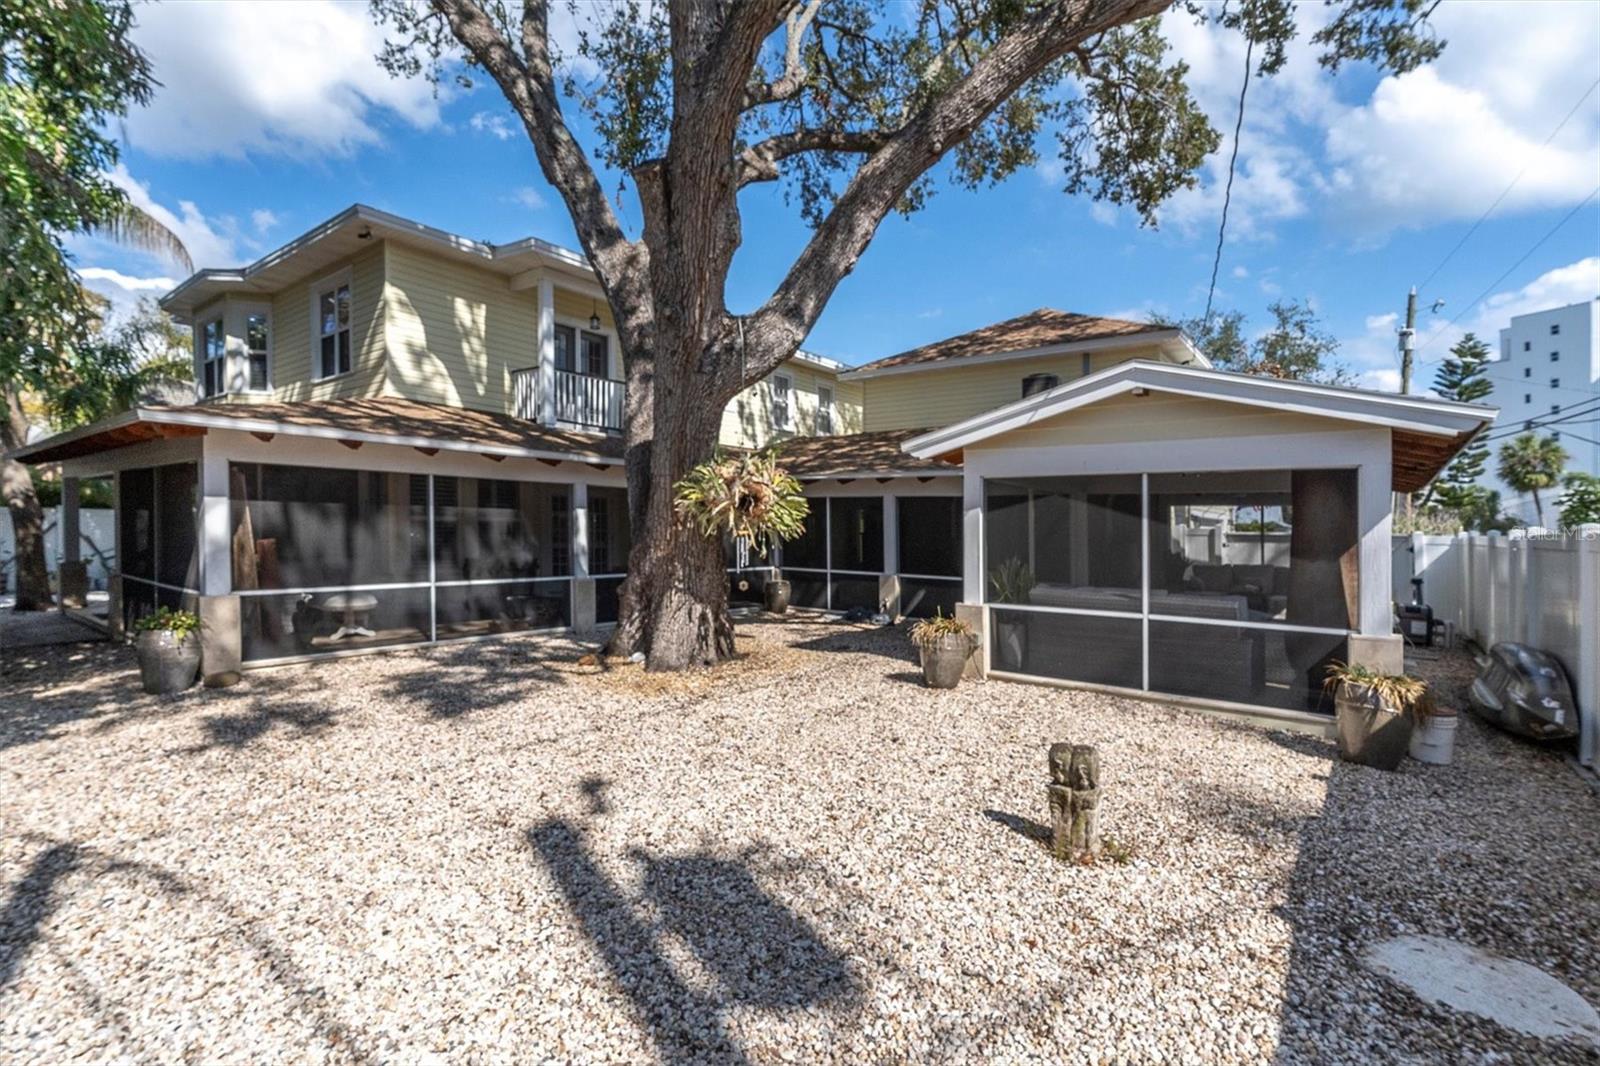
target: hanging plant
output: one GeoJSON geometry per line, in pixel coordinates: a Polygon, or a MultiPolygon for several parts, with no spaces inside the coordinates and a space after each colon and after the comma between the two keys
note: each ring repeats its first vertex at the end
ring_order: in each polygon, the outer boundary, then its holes
{"type": "Polygon", "coordinates": [[[780,467],[775,450],[728,455],[718,450],[711,459],[697,465],[674,486],[676,512],[694,523],[707,538],[725,532],[754,546],[763,558],[774,541],[790,540],[802,534],[809,507],[800,483],[780,467]]]}

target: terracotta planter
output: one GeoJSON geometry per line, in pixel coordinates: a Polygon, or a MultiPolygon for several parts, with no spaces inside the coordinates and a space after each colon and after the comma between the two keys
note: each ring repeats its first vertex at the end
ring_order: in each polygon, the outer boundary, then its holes
{"type": "Polygon", "coordinates": [[[964,672],[966,662],[975,647],[970,635],[950,634],[941,637],[933,645],[918,645],[926,687],[938,689],[952,689],[956,688],[964,672]]]}
{"type": "Polygon", "coordinates": [[[1383,770],[1395,770],[1407,754],[1413,729],[1413,720],[1408,713],[1385,706],[1369,688],[1340,684],[1335,697],[1337,739],[1340,755],[1345,760],[1383,770]]]}
{"type": "Polygon", "coordinates": [[[143,688],[146,693],[165,694],[184,691],[195,683],[201,661],[201,648],[199,636],[193,633],[181,638],[166,630],[148,630],[138,634],[134,645],[139,662],[143,688]]]}
{"type": "Polygon", "coordinates": [[[775,579],[767,582],[764,591],[767,611],[778,614],[786,613],[790,603],[791,585],[787,580],[775,579]]]}

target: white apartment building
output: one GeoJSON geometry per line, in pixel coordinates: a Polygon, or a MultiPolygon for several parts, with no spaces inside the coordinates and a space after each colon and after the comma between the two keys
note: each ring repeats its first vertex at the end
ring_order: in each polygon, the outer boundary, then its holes
{"type": "MultiPolygon", "coordinates": [[[[1569,455],[1568,469],[1600,475],[1600,299],[1515,316],[1500,332],[1500,357],[1489,365],[1488,374],[1495,389],[1484,402],[1499,406],[1498,432],[1482,483],[1500,492],[1505,510],[1531,523],[1536,519],[1531,497],[1513,494],[1497,477],[1498,447],[1507,439],[1510,431],[1522,428],[1557,437],[1569,455]]],[[[1546,522],[1551,525],[1555,516],[1547,505],[1546,522]]],[[[1542,494],[1552,501],[1558,493],[1542,494]]]]}

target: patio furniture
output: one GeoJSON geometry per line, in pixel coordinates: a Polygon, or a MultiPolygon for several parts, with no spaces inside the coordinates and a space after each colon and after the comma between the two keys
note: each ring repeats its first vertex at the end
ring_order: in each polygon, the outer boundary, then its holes
{"type": "Polygon", "coordinates": [[[317,606],[326,614],[339,614],[342,622],[329,639],[335,641],[353,637],[374,637],[376,633],[364,623],[370,621],[370,612],[378,606],[378,598],[370,593],[335,593],[324,598],[317,606]]]}

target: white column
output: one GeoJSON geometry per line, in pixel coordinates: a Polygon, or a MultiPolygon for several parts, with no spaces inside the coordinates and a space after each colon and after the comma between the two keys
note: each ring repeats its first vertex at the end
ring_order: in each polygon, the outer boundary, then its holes
{"type": "Polygon", "coordinates": [[[232,592],[230,510],[229,505],[229,472],[227,459],[208,438],[203,446],[199,477],[200,487],[199,529],[200,593],[206,596],[226,595],[232,592]]]}
{"type": "Polygon", "coordinates": [[[577,578],[589,578],[589,526],[588,485],[582,481],[572,485],[572,513],[570,554],[572,562],[573,576],[577,578]]]}
{"type": "Polygon", "coordinates": [[[883,494],[882,501],[883,528],[882,532],[883,548],[883,561],[882,572],[886,574],[899,573],[900,567],[898,552],[898,516],[897,497],[892,494],[883,494]]]}
{"type": "Polygon", "coordinates": [[[62,561],[75,563],[81,560],[80,511],[80,478],[64,476],[62,480],[60,520],[61,548],[62,561]]]}
{"type": "Polygon", "coordinates": [[[556,420],[555,393],[555,332],[553,283],[547,278],[541,278],[537,286],[539,315],[539,361],[538,386],[539,422],[546,425],[554,425],[556,420]]]}
{"type": "Polygon", "coordinates": [[[985,578],[984,568],[983,491],[982,477],[968,468],[963,477],[963,601],[970,604],[983,603],[985,578]]]}
{"type": "Polygon", "coordinates": [[[1364,461],[1358,468],[1358,528],[1360,532],[1358,594],[1358,632],[1367,636],[1388,636],[1394,631],[1391,605],[1392,589],[1392,505],[1390,448],[1384,447],[1381,456],[1364,461]]]}

